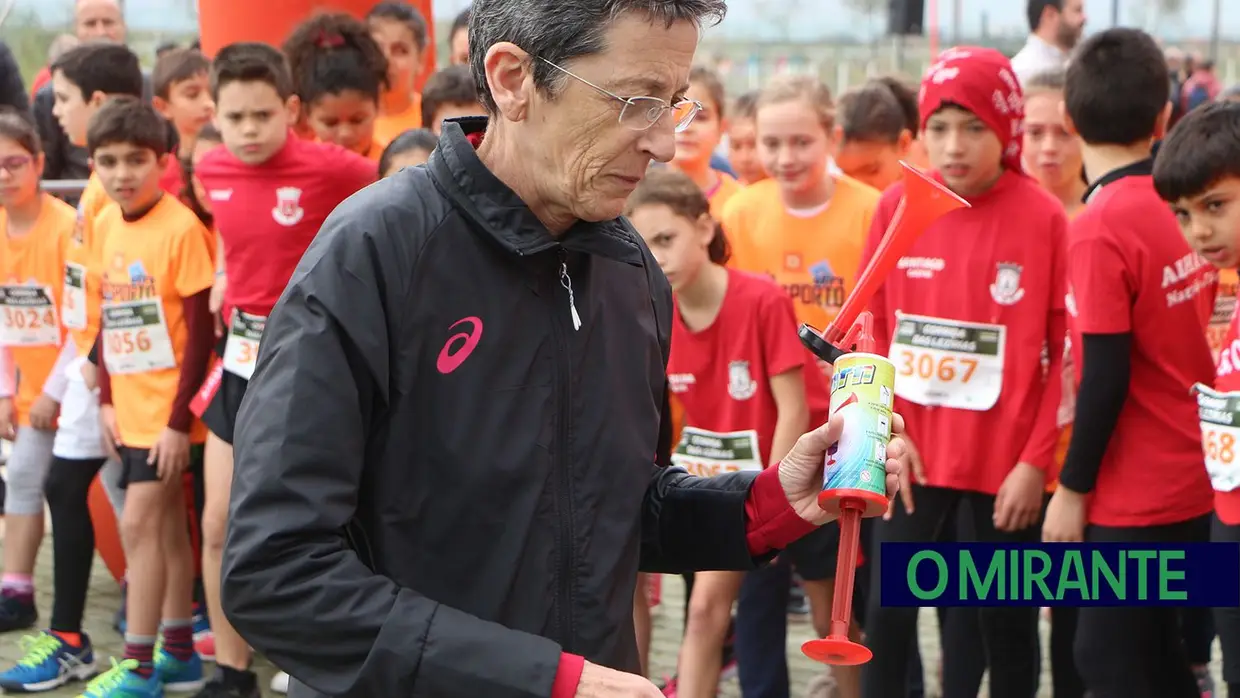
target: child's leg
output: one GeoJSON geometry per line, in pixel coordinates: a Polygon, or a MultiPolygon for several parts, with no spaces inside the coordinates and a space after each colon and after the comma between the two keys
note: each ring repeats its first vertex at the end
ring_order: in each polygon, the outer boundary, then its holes
{"type": "Polygon", "coordinates": [[[95,537],[88,504],[89,489],[104,462],[103,459],[69,459],[55,458],[47,478],[45,489],[53,530],[53,571],[54,594],[50,630],[75,647],[82,643],[81,631],[95,549],[95,537]]]}
{"type": "Polygon", "coordinates": [[[637,640],[642,675],[649,676],[649,666],[648,661],[652,627],[651,612],[649,602],[649,576],[645,573],[638,573],[634,598],[634,623],[637,640]]]}
{"type": "Polygon", "coordinates": [[[44,532],[44,505],[43,486],[51,461],[55,432],[26,426],[18,428],[12,451],[6,466],[8,481],[5,497],[5,525],[3,550],[4,572],[0,588],[0,633],[32,626],[38,617],[34,601],[33,569],[44,532]]]}
{"type": "Polygon", "coordinates": [[[732,607],[737,598],[744,574],[736,572],[700,572],[695,574],[695,579],[678,670],[677,695],[686,698],[712,698],[717,694],[723,647],[731,618],[732,607]]]}
{"type": "Polygon", "coordinates": [[[215,642],[216,665],[232,670],[244,671],[249,669],[251,658],[248,643],[231,627],[223,613],[220,597],[221,566],[233,470],[233,450],[231,444],[210,431],[206,447],[205,479],[206,499],[203,521],[203,578],[215,642]]]}
{"type": "Polygon", "coordinates": [[[165,592],[167,569],[164,554],[164,532],[166,516],[166,503],[170,497],[169,489],[181,493],[179,481],[173,487],[160,481],[154,467],[146,463],[150,451],[143,449],[121,448],[122,473],[126,494],[120,525],[127,565],[128,591],[124,658],[138,661],[137,673],[145,678],[154,672],[154,647],[159,629],[165,592]]]}

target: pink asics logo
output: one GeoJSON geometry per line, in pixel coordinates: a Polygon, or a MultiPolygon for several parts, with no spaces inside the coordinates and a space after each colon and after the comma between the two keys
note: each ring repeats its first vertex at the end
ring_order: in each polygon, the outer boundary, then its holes
{"type": "Polygon", "coordinates": [[[450,374],[462,365],[476,347],[482,335],[483,325],[479,318],[470,316],[456,322],[449,327],[450,331],[464,324],[469,324],[469,331],[462,331],[452,335],[441,350],[437,359],[437,369],[442,374],[450,374]]]}

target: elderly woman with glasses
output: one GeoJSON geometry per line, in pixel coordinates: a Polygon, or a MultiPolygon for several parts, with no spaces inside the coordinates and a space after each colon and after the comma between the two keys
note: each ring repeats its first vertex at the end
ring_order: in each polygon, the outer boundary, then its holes
{"type": "MultiPolygon", "coordinates": [[[[661,696],[640,670],[632,620],[635,578],[639,571],[747,570],[833,517],[817,505],[825,454],[843,429],[838,419],[805,435],[778,467],[706,478],[658,465],[673,299],[659,265],[620,211],[651,162],[672,159],[675,135],[700,108],[683,97],[701,26],[724,15],[723,0],[474,0],[469,28],[470,66],[489,117],[449,121],[428,163],[385,178],[346,201],[328,219],[271,315],[236,433],[230,528],[224,553],[222,596],[227,616],[252,646],[294,677],[293,695],[514,697],[661,696]]],[[[893,494],[903,449],[898,439],[889,449],[887,487],[893,494]]]]}

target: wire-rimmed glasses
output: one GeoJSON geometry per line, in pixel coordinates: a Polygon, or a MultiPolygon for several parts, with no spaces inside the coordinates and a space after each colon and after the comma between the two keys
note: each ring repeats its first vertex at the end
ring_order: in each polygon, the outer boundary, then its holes
{"type": "Polygon", "coordinates": [[[622,104],[619,121],[624,127],[637,131],[648,130],[661,120],[666,113],[671,112],[676,133],[681,133],[685,130],[703,107],[698,101],[682,99],[670,105],[660,98],[648,96],[622,97],[611,92],[546,59],[539,57],[540,61],[622,104]]]}

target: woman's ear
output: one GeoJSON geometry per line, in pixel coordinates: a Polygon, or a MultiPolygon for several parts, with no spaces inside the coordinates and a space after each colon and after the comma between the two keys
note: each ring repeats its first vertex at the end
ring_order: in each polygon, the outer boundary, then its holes
{"type": "Polygon", "coordinates": [[[530,55],[515,44],[508,42],[498,42],[487,50],[484,60],[485,73],[493,100],[501,114],[509,121],[520,121],[524,119],[530,106],[530,100],[535,91],[533,87],[533,74],[530,68],[530,55]]]}
{"type": "Polygon", "coordinates": [[[913,141],[913,134],[907,129],[903,129],[897,139],[896,145],[898,153],[902,156],[907,153],[913,141]]]}

